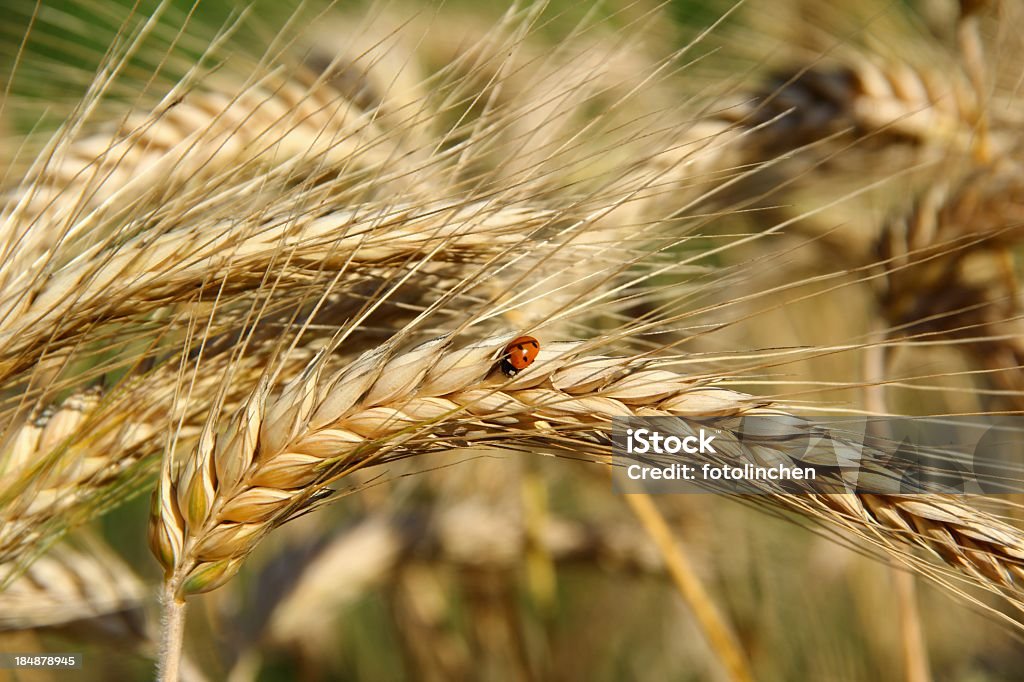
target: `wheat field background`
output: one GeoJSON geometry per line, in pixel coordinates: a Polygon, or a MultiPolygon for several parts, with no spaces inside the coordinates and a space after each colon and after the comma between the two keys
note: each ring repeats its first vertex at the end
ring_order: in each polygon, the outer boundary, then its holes
{"type": "MultiPolygon", "coordinates": [[[[1024,197],[1021,8],[1017,0],[552,2],[233,2],[229,0],[2,0],[0,29],[0,653],[82,653],[79,670],[0,670],[13,680],[904,680],[1009,681],[1024,677],[1024,515],[1018,495],[791,494],[767,487],[762,495],[618,495],[611,486],[610,420],[624,416],[676,416],[696,423],[752,415],[1021,415],[1024,405],[1020,278],[1024,197]],[[505,345],[525,333],[540,339],[538,360],[514,378],[499,371],[505,345]]],[[[801,454],[777,444],[757,451],[769,460],[800,464],[801,454]]],[[[1011,486],[1024,480],[1022,460],[1004,473],[1011,486]]]]}

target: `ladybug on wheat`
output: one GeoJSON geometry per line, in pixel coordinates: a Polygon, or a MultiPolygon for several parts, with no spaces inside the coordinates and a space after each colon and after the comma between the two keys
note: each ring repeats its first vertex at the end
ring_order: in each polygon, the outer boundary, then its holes
{"type": "Polygon", "coordinates": [[[513,340],[507,345],[501,358],[500,369],[507,377],[513,377],[531,365],[536,359],[540,349],[540,345],[537,339],[531,336],[522,336],[513,340]]]}

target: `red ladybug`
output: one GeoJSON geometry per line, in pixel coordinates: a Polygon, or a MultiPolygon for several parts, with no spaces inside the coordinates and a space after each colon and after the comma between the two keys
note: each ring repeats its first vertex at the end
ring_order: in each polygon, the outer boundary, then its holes
{"type": "Polygon", "coordinates": [[[521,371],[531,365],[536,359],[539,353],[540,345],[537,339],[531,336],[521,336],[509,343],[502,356],[500,366],[502,372],[509,377],[514,377],[521,371]]]}

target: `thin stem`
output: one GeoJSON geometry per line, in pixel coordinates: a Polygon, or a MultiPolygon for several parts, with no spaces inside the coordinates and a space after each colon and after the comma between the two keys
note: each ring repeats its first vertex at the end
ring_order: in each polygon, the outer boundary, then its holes
{"type": "MultiPolygon", "coordinates": [[[[984,51],[978,25],[978,16],[974,13],[979,8],[975,8],[968,13],[963,12],[957,27],[957,37],[962,58],[972,86],[978,106],[978,112],[973,149],[975,161],[982,165],[991,162],[993,152],[991,147],[987,109],[988,103],[987,72],[984,51]]],[[[970,3],[981,5],[985,3],[970,3]]]]}
{"type": "Polygon", "coordinates": [[[626,494],[625,499],[657,546],[681,595],[693,613],[706,638],[734,682],[753,682],[754,678],[749,668],[748,661],[732,629],[697,576],[687,556],[675,538],[667,523],[648,494],[626,494]]]}
{"type": "Polygon", "coordinates": [[[915,576],[892,561],[892,569],[898,599],[904,675],[905,682],[931,682],[932,679],[925,640],[917,602],[915,576]]]}
{"type": "Polygon", "coordinates": [[[179,679],[186,609],[186,602],[176,597],[176,580],[170,579],[165,582],[165,587],[162,601],[163,609],[163,623],[158,668],[158,681],[163,682],[177,682],[179,679]]]}
{"type": "MultiPolygon", "coordinates": [[[[915,576],[893,559],[890,563],[890,570],[894,578],[899,615],[901,651],[904,667],[904,678],[906,682],[930,682],[932,678],[916,594],[915,576]]],[[[865,360],[865,406],[868,411],[879,415],[889,414],[885,378],[890,373],[891,353],[885,343],[885,331],[879,323],[872,329],[872,336],[865,360]]],[[[892,437],[889,433],[877,434],[892,437]]]]}

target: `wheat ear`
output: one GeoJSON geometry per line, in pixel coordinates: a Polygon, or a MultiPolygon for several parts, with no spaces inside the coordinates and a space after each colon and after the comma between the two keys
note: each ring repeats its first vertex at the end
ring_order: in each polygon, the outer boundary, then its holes
{"type": "Polygon", "coordinates": [[[190,86],[181,82],[151,111],[128,114],[115,131],[76,138],[58,138],[50,155],[40,158],[46,165],[26,176],[24,183],[5,198],[1,233],[6,243],[4,263],[7,276],[26,267],[59,242],[68,243],[132,206],[163,200],[169,192],[204,182],[208,189],[229,176],[233,181],[269,170],[292,173],[299,164],[345,167],[351,173],[401,158],[393,143],[373,122],[372,115],[359,109],[322,81],[306,73],[281,74],[280,70],[242,88],[222,77],[198,90],[181,94],[190,86]]]}
{"type": "MultiPolygon", "coordinates": [[[[165,462],[151,525],[151,545],[180,598],[215,588],[227,580],[266,533],[302,509],[321,486],[350,470],[388,457],[422,453],[472,443],[522,443],[555,447],[570,442],[577,450],[608,429],[612,416],[673,416],[702,419],[753,413],[766,409],[764,400],[722,388],[697,385],[691,378],[624,358],[580,358],[578,344],[546,344],[536,365],[509,382],[495,372],[495,363],[507,339],[490,339],[453,350],[447,336],[399,354],[388,345],[368,353],[331,378],[322,381],[314,367],[274,396],[265,381],[219,435],[209,423],[198,448],[181,462],[165,462]]],[[[869,537],[882,536],[886,550],[899,551],[909,542],[926,548],[990,587],[1012,588],[1023,573],[1024,533],[957,500],[925,496],[835,494],[781,496],[774,502],[805,514],[816,513],[869,537]]],[[[793,460],[784,448],[765,456],[793,460]]],[[[598,437],[596,452],[609,452],[598,437]]]]}
{"type": "Polygon", "coordinates": [[[904,64],[880,64],[868,57],[857,57],[835,66],[817,65],[780,73],[772,77],[765,87],[740,103],[722,110],[722,117],[756,129],[751,140],[774,154],[841,134],[852,133],[858,137],[873,136],[883,143],[906,142],[945,149],[950,146],[963,151],[971,149],[979,107],[967,84],[951,77],[949,73],[935,74],[904,64]]]}
{"type": "MultiPolygon", "coordinates": [[[[105,511],[121,487],[153,470],[166,443],[165,428],[172,423],[178,445],[187,447],[194,443],[200,432],[206,401],[218,400],[228,409],[235,409],[248,394],[229,391],[221,393],[221,379],[230,357],[210,351],[202,364],[204,372],[185,380],[189,400],[181,400],[182,371],[174,356],[152,370],[130,377],[124,384],[102,391],[97,387],[81,390],[61,401],[39,409],[22,422],[14,421],[7,426],[6,441],[0,451],[0,578],[11,579],[62,534],[105,511]]],[[[271,357],[273,348],[253,343],[246,356],[233,362],[231,369],[240,387],[255,379],[271,357]]],[[[282,377],[294,377],[315,355],[309,347],[295,347],[280,367],[282,377]]]]}
{"type": "Polygon", "coordinates": [[[79,539],[75,545],[65,542],[55,547],[9,584],[0,593],[0,630],[11,630],[58,626],[78,621],[91,621],[94,627],[124,632],[137,637],[144,633],[144,623],[139,612],[145,601],[147,590],[137,575],[108,547],[96,538],[79,539]]]}
{"type": "Polygon", "coordinates": [[[431,206],[372,206],[294,216],[283,214],[246,227],[225,220],[159,235],[145,234],[109,252],[88,251],[31,288],[16,288],[0,299],[0,375],[5,376],[35,363],[43,349],[56,352],[62,340],[77,345],[76,333],[103,323],[128,320],[176,302],[192,301],[204,292],[225,297],[258,291],[270,279],[281,294],[291,289],[304,288],[318,277],[326,279],[339,271],[356,271],[411,259],[463,260],[506,249],[522,240],[522,230],[544,224],[551,216],[547,211],[512,207],[491,208],[483,204],[431,206]]]}
{"type": "Polygon", "coordinates": [[[103,405],[101,395],[93,389],[76,394],[32,416],[11,434],[10,441],[0,456],[0,565],[6,580],[33,557],[25,554],[44,550],[56,535],[88,518],[88,507],[131,473],[144,457],[157,451],[162,440],[157,415],[166,416],[166,405],[151,403],[137,405],[137,411],[132,413],[125,402],[103,405]],[[97,416],[110,416],[110,420],[98,421],[97,416]]]}
{"type": "Polygon", "coordinates": [[[891,336],[905,335],[931,341],[942,339],[952,343],[975,364],[987,370],[986,378],[1004,391],[1003,398],[1015,409],[1024,409],[1024,384],[1020,370],[1024,360],[1018,289],[1010,250],[1024,237],[1024,169],[1014,161],[1002,160],[975,171],[951,187],[942,184],[927,190],[908,213],[885,225],[875,246],[884,275],[876,292],[879,307],[892,328],[891,336]]]}

